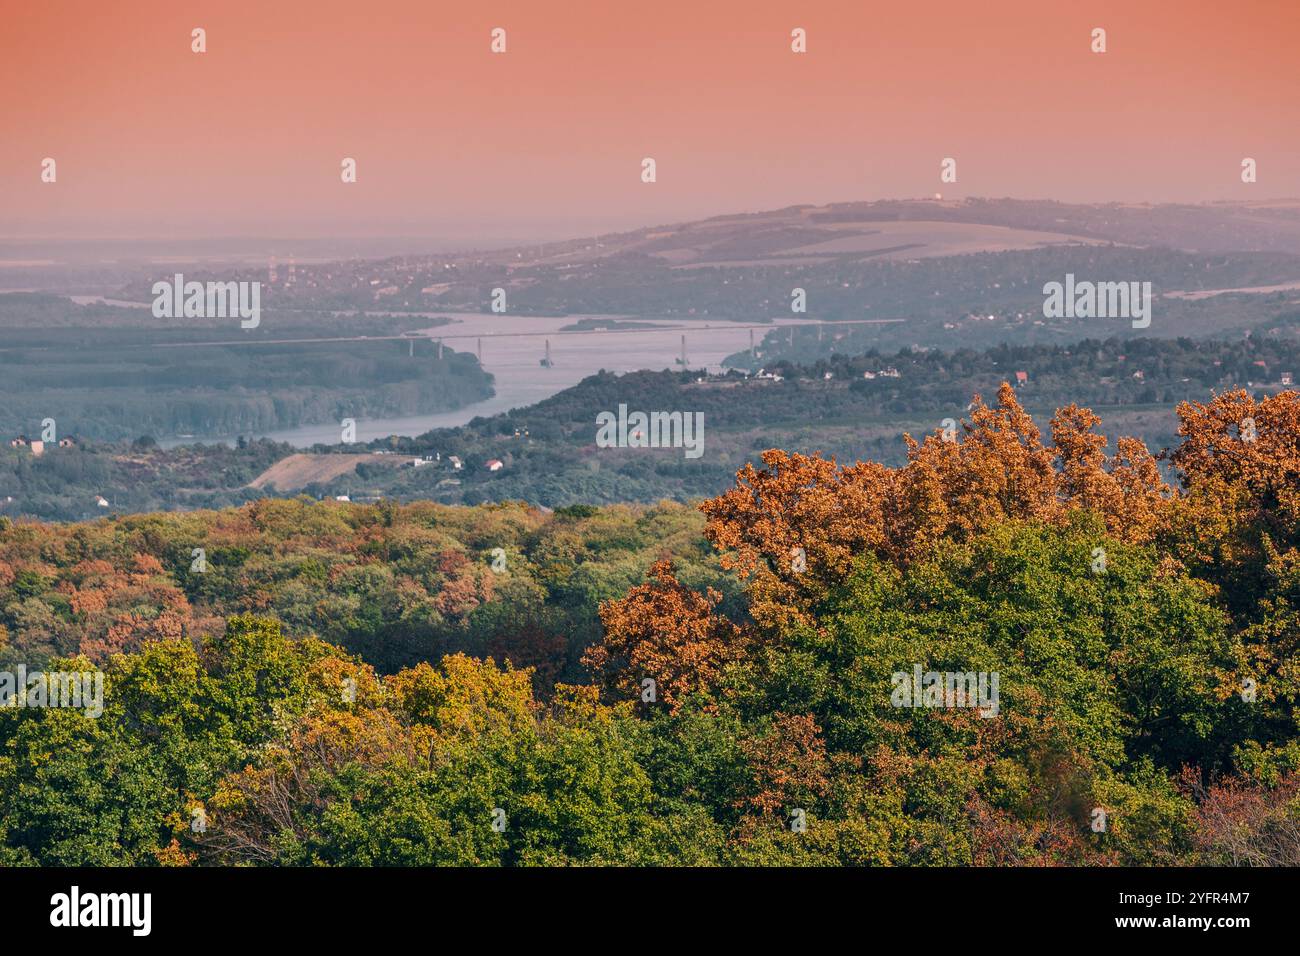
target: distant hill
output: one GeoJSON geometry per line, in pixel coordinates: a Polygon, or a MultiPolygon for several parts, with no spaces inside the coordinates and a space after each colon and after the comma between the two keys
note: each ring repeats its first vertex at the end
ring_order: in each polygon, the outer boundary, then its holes
{"type": "MultiPolygon", "coordinates": [[[[266,282],[265,268],[249,267],[242,277],[262,279],[267,307],[486,311],[494,286],[507,290],[508,310],[517,313],[620,313],[634,315],[761,317],[789,309],[789,278],[804,277],[821,292],[814,310],[839,320],[857,316],[845,303],[827,298],[834,287],[850,291],[861,309],[917,312],[932,304],[913,274],[932,280],[932,271],[891,271],[924,260],[994,256],[979,268],[984,277],[1002,271],[997,255],[1019,255],[1009,261],[1022,272],[1036,252],[1052,252],[1045,261],[1089,260],[1089,249],[1121,246],[1111,261],[1124,265],[1139,250],[1175,250],[1184,255],[1163,257],[1171,263],[1196,263],[1188,275],[1151,270],[1159,255],[1135,259],[1140,275],[1174,291],[1300,280],[1300,202],[1177,204],[1073,204],[1021,199],[905,199],[789,207],[523,246],[299,264],[295,281],[266,282]],[[889,283],[894,295],[874,297],[889,283]]],[[[121,292],[126,298],[147,299],[147,284],[133,284],[121,292]]]]}
{"type": "MultiPolygon", "coordinates": [[[[1251,203],[1223,202],[1203,204],[1074,204],[1036,200],[973,198],[962,200],[886,200],[791,206],[777,210],[721,216],[569,241],[436,257],[439,262],[459,265],[467,261],[508,264],[513,268],[578,263],[630,254],[649,255],[678,266],[835,257],[885,256],[894,258],[988,252],[1074,242],[1161,246],[1196,252],[1281,252],[1300,255],[1300,200],[1251,203]]],[[[412,257],[384,260],[410,262],[412,257]]]]}

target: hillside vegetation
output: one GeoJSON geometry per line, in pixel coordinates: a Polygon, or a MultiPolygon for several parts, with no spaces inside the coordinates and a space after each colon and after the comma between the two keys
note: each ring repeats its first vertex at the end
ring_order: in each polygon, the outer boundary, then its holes
{"type": "Polygon", "coordinates": [[[687,501],[717,494],[728,486],[736,470],[770,447],[849,460],[868,458],[896,466],[904,460],[903,434],[933,434],[962,418],[973,394],[989,395],[1022,370],[1026,377],[1017,388],[1018,400],[1044,425],[1056,408],[1075,400],[1098,409],[1156,450],[1176,444],[1175,405],[1243,387],[1259,398],[1282,391],[1285,376],[1300,377],[1300,314],[1288,312],[1236,339],[1090,339],[1068,345],[1002,345],[985,349],[870,351],[802,364],[773,360],[764,379],[675,372],[599,373],[539,403],[422,435],[316,448],[310,457],[282,443],[240,441],[236,448],[194,446],[164,450],[147,443],[86,443],[47,451],[38,459],[28,451],[0,446],[0,514],[68,520],[101,515],[94,496],[105,496],[113,513],[230,506],[268,496],[387,498],[470,504],[517,500],[551,508],[594,503],[687,501]],[[680,448],[598,448],[596,416],[622,404],[633,410],[702,413],[705,427],[702,457],[688,459],[680,448]]]}
{"type": "Polygon", "coordinates": [[[538,864],[1263,865],[1300,864],[1300,669],[1300,396],[1291,390],[1257,400],[1240,390],[1181,407],[1169,481],[1141,441],[1121,438],[1110,455],[1096,415],[1072,403],[1058,410],[1044,436],[1006,384],[951,435],[910,442],[899,467],[768,450],[696,513],[681,506],[538,511],[517,505],[476,508],[263,501],[216,513],[145,515],[73,526],[8,521],[0,531],[0,600],[10,661],[61,654],[49,667],[106,669],[103,716],[35,706],[0,710],[0,861],[11,864],[534,865],[538,864]],[[997,675],[996,696],[977,709],[950,695],[903,703],[897,691],[913,672],[997,675]],[[193,570],[193,547],[206,548],[207,570],[193,570]]]}

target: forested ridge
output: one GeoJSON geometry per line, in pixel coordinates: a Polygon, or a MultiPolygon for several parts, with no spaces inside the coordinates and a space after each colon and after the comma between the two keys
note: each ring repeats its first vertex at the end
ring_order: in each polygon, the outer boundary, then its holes
{"type": "Polygon", "coordinates": [[[0,532],[0,591],[6,664],[106,670],[104,713],[96,719],[66,707],[0,710],[0,861],[12,864],[468,864],[1263,865],[1300,863],[1300,663],[1300,394],[1289,391],[1256,399],[1241,390],[1179,407],[1180,442],[1162,463],[1134,438],[1107,444],[1091,411],[1066,404],[1042,434],[1006,384],[952,432],[908,441],[898,467],[767,450],[720,495],[690,506],[539,509],[262,500],[219,512],[141,515],[69,526],[5,520],[0,532]],[[943,701],[900,705],[897,678],[915,671],[998,675],[994,713],[943,701]]]}
{"type": "Polygon", "coordinates": [[[866,457],[896,466],[906,460],[902,432],[928,433],[964,416],[973,393],[990,393],[1024,372],[1016,397],[1044,424],[1055,409],[1073,402],[1127,414],[1126,420],[1153,449],[1167,447],[1176,441],[1176,404],[1244,387],[1259,398],[1280,391],[1287,376],[1300,376],[1300,342],[1293,336],[1297,315],[1278,317],[1270,327],[1243,339],[1091,339],[1066,345],[1002,345],[986,349],[871,351],[800,364],[779,360],[765,369],[766,379],[673,372],[601,373],[534,405],[475,420],[465,426],[371,444],[403,453],[457,455],[468,463],[453,485],[439,469],[394,470],[362,467],[362,482],[340,479],[312,491],[333,495],[361,486],[389,496],[471,504],[515,498],[553,507],[578,503],[651,502],[664,498],[690,500],[715,495],[729,484],[736,470],[771,447],[854,460],[866,457]],[[702,412],[706,434],[703,457],[687,460],[679,449],[598,449],[595,444],[595,414],[624,404],[630,409],[702,412]],[[493,457],[506,463],[500,472],[489,472],[482,464],[493,457]]]}
{"type": "Polygon", "coordinates": [[[43,421],[54,418],[60,437],[103,440],[189,436],[227,438],[342,420],[411,415],[458,408],[492,395],[492,377],[481,369],[473,356],[440,348],[428,338],[392,339],[413,326],[434,327],[450,320],[434,318],[401,321],[391,317],[308,312],[268,313],[257,328],[245,329],[235,320],[197,317],[156,319],[149,309],[94,304],[76,305],[59,296],[0,292],[0,376],[6,397],[0,408],[0,432],[5,445],[18,434],[39,438],[43,421]]]}

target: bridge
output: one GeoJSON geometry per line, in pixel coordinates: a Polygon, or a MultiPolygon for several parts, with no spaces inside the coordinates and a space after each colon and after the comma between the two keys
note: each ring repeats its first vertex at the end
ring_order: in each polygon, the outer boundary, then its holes
{"type": "Polygon", "coordinates": [[[878,325],[904,323],[904,318],[838,321],[812,320],[758,324],[720,323],[704,326],[699,323],[664,325],[631,329],[592,329],[561,331],[525,331],[476,333],[472,332],[440,334],[436,328],[394,335],[321,337],[276,339],[236,338],[226,340],[191,342],[153,343],[154,348],[178,348],[252,346],[373,341],[414,341],[422,339],[440,341],[471,339],[477,340],[497,338],[548,337],[554,336],[640,334],[659,332],[686,332],[706,328],[710,330],[756,330],[769,331],[780,328],[818,328],[820,332],[828,328],[840,328],[859,325],[878,325]]]}

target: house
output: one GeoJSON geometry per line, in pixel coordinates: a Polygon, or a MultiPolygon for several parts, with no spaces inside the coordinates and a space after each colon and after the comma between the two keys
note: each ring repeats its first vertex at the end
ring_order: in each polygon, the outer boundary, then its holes
{"type": "Polygon", "coordinates": [[[1027,372],[1023,371],[1017,371],[1015,374],[1016,382],[1017,386],[1022,386],[1026,384],[1028,379],[1027,372]]]}
{"type": "Polygon", "coordinates": [[[71,438],[64,438],[58,440],[58,447],[64,448],[71,447],[75,447],[76,441],[71,438]]]}
{"type": "Polygon", "coordinates": [[[334,500],[340,502],[350,502],[351,500],[349,495],[344,494],[335,496],[334,500]]]}
{"type": "Polygon", "coordinates": [[[451,455],[448,460],[452,465],[454,470],[461,470],[464,464],[458,456],[451,455]]]}
{"type": "Polygon", "coordinates": [[[1281,384],[1284,386],[1291,386],[1293,383],[1293,373],[1289,372],[1283,372],[1281,375],[1281,384]]]}
{"type": "Polygon", "coordinates": [[[495,459],[491,459],[486,462],[486,466],[490,472],[495,472],[500,470],[504,467],[502,461],[495,459]]]}
{"type": "Polygon", "coordinates": [[[29,445],[29,441],[26,436],[20,435],[9,442],[10,447],[25,447],[29,445]]]}
{"type": "Polygon", "coordinates": [[[881,377],[896,378],[900,378],[901,374],[895,367],[890,366],[883,369],[879,373],[881,377]]]}
{"type": "Polygon", "coordinates": [[[832,380],[834,376],[834,373],[830,371],[826,371],[823,375],[823,380],[832,380]]]}
{"type": "Polygon", "coordinates": [[[876,378],[876,373],[869,371],[864,371],[862,375],[863,379],[871,380],[876,378]]]}
{"type": "Polygon", "coordinates": [[[109,502],[101,495],[95,495],[95,502],[98,507],[105,508],[109,507],[109,502]]]}
{"type": "Polygon", "coordinates": [[[1144,380],[1144,372],[1140,370],[1134,372],[1132,376],[1135,380],[1142,381],[1144,380]]]}
{"type": "Polygon", "coordinates": [[[45,442],[41,440],[33,440],[28,443],[33,456],[41,456],[45,449],[45,442]]]}

